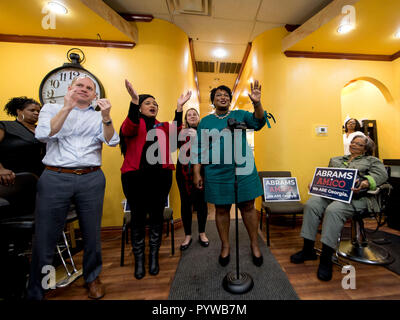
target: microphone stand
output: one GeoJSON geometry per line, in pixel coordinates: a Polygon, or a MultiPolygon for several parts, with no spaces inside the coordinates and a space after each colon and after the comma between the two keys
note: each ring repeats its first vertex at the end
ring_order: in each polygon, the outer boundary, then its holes
{"type": "Polygon", "coordinates": [[[227,291],[234,294],[242,294],[246,293],[252,289],[254,285],[254,282],[252,278],[248,273],[239,271],[239,241],[238,218],[238,182],[236,170],[237,170],[237,165],[235,155],[234,129],[246,130],[246,124],[242,122],[238,122],[232,118],[228,118],[228,129],[230,129],[232,134],[233,153],[234,169],[234,179],[235,207],[235,215],[236,247],[236,272],[228,272],[223,280],[223,288],[227,291]]]}

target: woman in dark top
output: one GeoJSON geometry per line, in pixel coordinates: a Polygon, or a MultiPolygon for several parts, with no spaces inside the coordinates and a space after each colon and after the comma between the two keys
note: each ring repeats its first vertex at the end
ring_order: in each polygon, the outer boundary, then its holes
{"type": "Polygon", "coordinates": [[[45,154],[45,144],[38,141],[35,137],[35,130],[41,106],[37,101],[24,97],[16,97],[11,99],[6,105],[4,109],[8,115],[16,117],[16,121],[0,121],[0,184],[7,185],[14,183],[15,173],[22,172],[31,172],[40,177],[44,167],[42,160],[45,154]]]}
{"type": "MultiPolygon", "coordinates": [[[[185,234],[185,238],[180,247],[182,251],[187,249],[192,242],[191,230],[192,228],[192,206],[196,210],[198,221],[199,243],[204,247],[208,247],[209,241],[205,234],[205,229],[208,211],[207,204],[204,199],[204,190],[196,188],[193,183],[193,166],[190,162],[183,165],[178,157],[176,174],[176,178],[180,193],[181,201],[181,213],[185,234]]],[[[184,124],[185,128],[179,133],[182,137],[178,143],[179,147],[187,146],[180,151],[184,152],[187,157],[190,152],[190,138],[197,136],[197,126],[200,120],[200,116],[196,109],[191,108],[186,111],[184,124]]]]}
{"type": "MultiPolygon", "coordinates": [[[[175,151],[173,147],[169,145],[169,134],[178,134],[182,125],[182,112],[183,106],[190,98],[191,92],[181,96],[178,100],[174,123],[160,122],[156,119],[158,112],[158,104],[153,96],[146,94],[138,95],[127,79],[125,85],[132,99],[127,117],[122,124],[120,132],[121,149],[124,159],[121,169],[121,177],[123,189],[132,213],[131,226],[132,249],[135,257],[135,270],[134,274],[137,279],[143,278],[145,274],[144,262],[146,217],[149,213],[149,274],[154,275],[159,273],[158,254],[161,243],[164,207],[172,184],[172,171],[175,167],[171,158],[171,152],[175,151]]],[[[172,138],[177,142],[177,136],[172,138]]]]}

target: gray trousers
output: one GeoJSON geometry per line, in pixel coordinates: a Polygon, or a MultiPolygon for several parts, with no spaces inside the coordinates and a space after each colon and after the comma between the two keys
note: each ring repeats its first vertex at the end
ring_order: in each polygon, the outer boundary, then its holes
{"type": "Polygon", "coordinates": [[[52,265],[57,242],[61,236],[71,201],[75,203],[84,245],[83,266],[83,277],[86,282],[91,282],[100,274],[102,266],[101,245],[100,231],[105,187],[105,177],[101,170],[81,175],[45,170],[38,181],[35,217],[35,232],[32,253],[31,269],[27,295],[28,299],[41,300],[45,294],[42,285],[42,277],[48,274],[42,272],[42,268],[47,265],[52,265]]]}
{"type": "Polygon", "coordinates": [[[319,225],[322,219],[322,229],[321,242],[330,247],[336,249],[338,243],[338,239],[346,221],[353,216],[355,209],[358,211],[368,207],[366,199],[362,199],[354,201],[350,204],[315,196],[312,196],[307,202],[304,209],[302,229],[300,235],[304,238],[315,241],[319,225]]]}

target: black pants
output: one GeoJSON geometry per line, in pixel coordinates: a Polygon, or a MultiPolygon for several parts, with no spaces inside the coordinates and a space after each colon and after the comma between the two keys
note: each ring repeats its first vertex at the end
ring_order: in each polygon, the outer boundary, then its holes
{"type": "Polygon", "coordinates": [[[102,268],[101,243],[101,223],[105,186],[105,177],[101,170],[81,175],[69,173],[62,173],[45,170],[38,181],[35,220],[35,233],[33,245],[31,268],[28,290],[28,299],[42,299],[44,294],[42,280],[48,270],[43,268],[52,264],[57,242],[63,231],[67,214],[72,200],[75,204],[84,243],[83,268],[83,277],[86,282],[91,282],[99,276],[102,268]]]}
{"type": "Polygon", "coordinates": [[[204,191],[193,187],[191,194],[188,194],[185,184],[185,179],[181,172],[177,166],[176,178],[180,194],[181,202],[181,215],[184,227],[185,235],[191,235],[192,233],[191,226],[192,228],[192,207],[197,212],[198,222],[198,232],[201,233],[205,232],[205,229],[208,212],[207,204],[204,199],[204,191]]]}
{"type": "MultiPolygon", "coordinates": [[[[149,214],[149,223],[150,227],[158,228],[162,227],[165,204],[172,184],[172,170],[155,168],[150,168],[148,169],[142,169],[125,173],[121,177],[123,190],[131,210],[131,230],[140,230],[143,235],[145,234],[146,218],[147,214],[149,214]]],[[[135,240],[132,233],[132,243],[134,244],[135,240]]]]}

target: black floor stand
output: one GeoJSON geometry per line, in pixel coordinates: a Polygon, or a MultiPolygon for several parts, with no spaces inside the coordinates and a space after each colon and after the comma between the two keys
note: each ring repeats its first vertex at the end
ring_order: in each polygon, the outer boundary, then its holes
{"type": "MultiPolygon", "coordinates": [[[[234,138],[233,129],[235,129],[235,122],[230,122],[229,120],[235,120],[233,119],[228,119],[228,125],[232,132],[233,154],[235,184],[234,182],[235,200],[235,207],[236,241],[236,272],[230,272],[224,277],[223,282],[223,288],[227,291],[234,294],[243,294],[249,292],[253,288],[254,284],[252,277],[248,273],[239,271],[239,243],[238,220],[238,181],[236,172],[237,166],[235,156],[235,145],[234,138]]],[[[241,126],[236,128],[241,129],[247,129],[243,125],[243,123],[240,123],[241,126]]]]}

